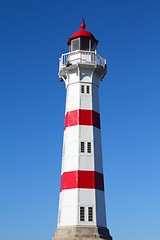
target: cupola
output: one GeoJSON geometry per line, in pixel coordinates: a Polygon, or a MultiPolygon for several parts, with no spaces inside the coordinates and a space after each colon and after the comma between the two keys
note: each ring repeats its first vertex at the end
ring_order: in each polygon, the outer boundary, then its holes
{"type": "Polygon", "coordinates": [[[77,31],[69,38],[67,43],[69,47],[69,52],[79,50],[88,51],[95,51],[98,43],[98,41],[89,31],[85,30],[85,26],[86,27],[84,19],[82,19],[82,22],[80,26],[81,29],[77,31]]]}

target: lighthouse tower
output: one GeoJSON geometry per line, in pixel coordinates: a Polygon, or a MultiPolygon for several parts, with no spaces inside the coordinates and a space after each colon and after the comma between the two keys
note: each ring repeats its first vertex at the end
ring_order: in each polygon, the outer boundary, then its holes
{"type": "Polygon", "coordinates": [[[99,98],[98,94],[100,81],[106,75],[106,60],[99,55],[96,50],[98,41],[89,31],[85,30],[85,22],[83,20],[79,30],[72,35],[68,40],[69,52],[62,55],[59,62],[59,77],[65,83],[66,89],[66,103],[63,146],[62,164],[60,190],[58,221],[58,225],[53,240],[72,240],[101,239],[112,240],[106,225],[106,218],[104,184],[102,160],[101,137],[100,115],[99,108],[99,98]]]}

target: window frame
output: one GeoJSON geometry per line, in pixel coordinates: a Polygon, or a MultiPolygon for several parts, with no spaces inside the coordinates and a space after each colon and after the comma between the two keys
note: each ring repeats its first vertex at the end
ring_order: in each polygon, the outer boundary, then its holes
{"type": "Polygon", "coordinates": [[[90,85],[86,85],[86,94],[90,94],[90,85]]]}
{"type": "Polygon", "coordinates": [[[85,207],[81,206],[80,205],[79,214],[79,218],[80,222],[84,222],[85,220],[85,207]]]}
{"type": "Polygon", "coordinates": [[[71,52],[74,51],[75,51],[80,49],[80,45],[81,43],[80,38],[75,38],[77,39],[73,39],[71,42],[71,52]],[[77,40],[78,44],[78,48],[74,49],[73,50],[73,45],[77,40]]]}
{"type": "Polygon", "coordinates": [[[88,220],[89,222],[93,222],[93,207],[88,207],[88,220]]]}
{"type": "Polygon", "coordinates": [[[97,45],[95,41],[86,37],[80,37],[78,38],[72,39],[71,41],[70,48],[70,52],[78,50],[87,51],[94,51],[92,52],[96,51],[97,45]],[[78,42],[78,48],[73,50],[73,46],[76,41],[78,42]],[[82,45],[84,46],[85,41],[87,44],[85,45],[89,45],[87,47],[87,49],[82,49],[82,45]]]}
{"type": "Polygon", "coordinates": [[[85,92],[85,85],[81,85],[81,93],[84,94],[85,92]]]}
{"type": "Polygon", "coordinates": [[[92,143],[91,142],[87,142],[87,153],[92,153],[92,143]]]}
{"type": "Polygon", "coordinates": [[[85,37],[81,37],[80,42],[80,50],[85,51],[90,51],[90,39],[89,39],[85,37]],[[85,50],[84,46],[86,43],[87,48],[85,50]],[[87,47],[87,45],[88,45],[88,46],[87,47]],[[83,48],[82,49],[82,47],[83,47],[83,48]]]}
{"type": "Polygon", "coordinates": [[[81,141],[80,145],[80,149],[81,151],[80,150],[81,153],[85,153],[85,142],[81,141]]]}

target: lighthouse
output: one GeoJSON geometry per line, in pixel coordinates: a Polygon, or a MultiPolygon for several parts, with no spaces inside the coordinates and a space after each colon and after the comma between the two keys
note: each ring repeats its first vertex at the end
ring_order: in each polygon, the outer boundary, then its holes
{"type": "Polygon", "coordinates": [[[64,53],[59,60],[59,77],[61,81],[64,81],[66,89],[66,102],[64,128],[62,163],[60,183],[59,209],[58,212],[58,225],[52,240],[72,240],[101,239],[112,240],[106,222],[106,213],[104,187],[104,182],[102,158],[100,117],[99,104],[99,85],[106,73],[106,59],[100,56],[97,52],[97,47],[98,41],[93,34],[86,30],[86,26],[83,18],[79,31],[78,29],[67,41],[69,49],[68,53],[64,53]]]}

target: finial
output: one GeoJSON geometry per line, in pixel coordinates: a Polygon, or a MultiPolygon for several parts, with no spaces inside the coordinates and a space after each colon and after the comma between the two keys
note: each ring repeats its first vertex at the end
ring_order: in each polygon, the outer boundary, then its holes
{"type": "Polygon", "coordinates": [[[82,22],[80,26],[82,30],[83,29],[84,30],[86,26],[85,23],[84,18],[82,18],[82,22]]]}

